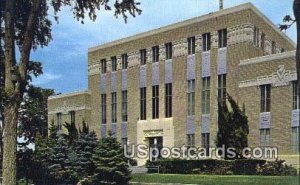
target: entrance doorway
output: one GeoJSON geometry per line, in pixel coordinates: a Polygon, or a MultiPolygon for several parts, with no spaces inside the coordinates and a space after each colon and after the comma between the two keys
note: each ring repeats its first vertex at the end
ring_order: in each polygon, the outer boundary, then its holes
{"type": "Polygon", "coordinates": [[[158,152],[156,150],[151,150],[152,147],[152,149],[154,148],[158,149],[159,152],[162,149],[163,145],[163,137],[149,137],[149,160],[151,161],[155,161],[161,157],[160,152],[156,153],[158,152]],[[152,155],[151,156],[151,151],[152,151],[152,155]]]}

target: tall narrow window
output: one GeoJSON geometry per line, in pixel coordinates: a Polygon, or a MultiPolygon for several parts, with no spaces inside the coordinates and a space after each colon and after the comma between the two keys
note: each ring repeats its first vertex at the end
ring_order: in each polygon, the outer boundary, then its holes
{"type": "Polygon", "coordinates": [[[140,58],[141,62],[140,60],[141,64],[141,65],[145,65],[146,63],[147,57],[146,53],[146,49],[142,49],[141,51],[140,49],[140,58]]]}
{"type": "Polygon", "coordinates": [[[209,114],[210,112],[210,77],[206,77],[202,79],[202,114],[209,114]]]}
{"type": "Polygon", "coordinates": [[[192,80],[188,80],[188,115],[195,115],[195,81],[194,79],[192,80]]]}
{"type": "Polygon", "coordinates": [[[211,34],[210,33],[206,33],[202,35],[203,41],[203,51],[209,51],[211,47],[211,34]]]}
{"type": "Polygon", "coordinates": [[[153,64],[155,62],[159,62],[159,46],[155,46],[153,47],[152,48],[152,56],[153,64]]]}
{"type": "Polygon", "coordinates": [[[142,120],[146,120],[146,87],[144,87],[140,89],[140,119],[142,120]]]}
{"type": "Polygon", "coordinates": [[[292,83],[293,87],[293,110],[295,110],[300,109],[300,104],[298,93],[299,95],[298,91],[298,88],[297,81],[293,81],[292,83]]]}
{"type": "Polygon", "coordinates": [[[256,27],[254,27],[254,33],[253,37],[254,35],[253,39],[254,45],[258,47],[259,45],[259,29],[256,27]]]}
{"type": "Polygon", "coordinates": [[[219,30],[218,33],[218,44],[219,48],[227,47],[227,29],[221,29],[223,30],[219,30]]]}
{"type": "Polygon", "coordinates": [[[188,38],[188,55],[196,54],[195,53],[195,37],[192,37],[188,38]]]}
{"type": "Polygon", "coordinates": [[[195,135],[193,134],[187,134],[187,148],[194,147],[195,145],[195,135]]]}
{"type": "Polygon", "coordinates": [[[128,67],[128,58],[127,54],[123,54],[122,57],[122,69],[127,69],[128,67]]]}
{"type": "Polygon", "coordinates": [[[101,73],[104,74],[107,72],[107,66],[106,61],[107,60],[103,59],[101,61],[101,73]]]}
{"type": "Polygon", "coordinates": [[[261,48],[264,52],[265,50],[265,35],[263,32],[261,35],[261,48]]]}
{"type": "Polygon", "coordinates": [[[57,119],[57,127],[58,131],[62,130],[62,121],[61,123],[62,119],[61,121],[62,115],[61,113],[57,113],[56,115],[57,119]]]}
{"type": "Polygon", "coordinates": [[[71,111],[69,112],[70,116],[71,123],[75,123],[75,111],[71,111]]]}
{"type": "Polygon", "coordinates": [[[152,86],[152,119],[158,119],[159,117],[159,87],[157,84],[156,86],[152,86]]]}
{"type": "Polygon", "coordinates": [[[117,69],[117,59],[114,55],[114,57],[111,57],[112,65],[112,71],[116,71],[117,69]]]}
{"type": "Polygon", "coordinates": [[[112,123],[117,123],[117,113],[116,115],[117,111],[117,96],[116,92],[112,92],[114,93],[111,93],[111,98],[112,98],[111,100],[112,104],[111,102],[112,114],[112,123]]]}
{"type": "Polygon", "coordinates": [[[272,41],[272,52],[271,50],[272,54],[276,54],[276,42],[274,41],[272,41]]]}
{"type": "Polygon", "coordinates": [[[261,92],[261,112],[270,112],[271,108],[271,86],[269,83],[268,85],[264,85],[260,86],[261,92]]]}
{"type": "Polygon", "coordinates": [[[204,148],[206,152],[206,156],[209,156],[209,152],[210,140],[210,133],[203,133],[201,134],[202,144],[202,148],[204,148]]]}
{"type": "Polygon", "coordinates": [[[167,118],[172,117],[172,83],[169,83],[165,85],[165,117],[167,118]]]}
{"type": "Polygon", "coordinates": [[[226,74],[222,74],[224,75],[218,75],[218,100],[221,105],[221,106],[225,106],[226,104],[226,92],[227,94],[226,89],[226,74]]]}
{"type": "Polygon", "coordinates": [[[127,122],[128,118],[127,102],[127,91],[125,90],[126,91],[122,91],[122,120],[123,122],[127,122]]]}
{"type": "Polygon", "coordinates": [[[166,52],[166,60],[171,59],[172,59],[172,43],[170,42],[171,43],[167,43],[165,44],[166,52]]]}
{"type": "Polygon", "coordinates": [[[268,128],[264,129],[260,129],[260,146],[262,147],[266,147],[270,146],[270,129],[268,128]]]}
{"type": "Polygon", "coordinates": [[[300,152],[300,136],[299,134],[300,128],[299,126],[297,127],[292,127],[291,143],[292,150],[295,152],[300,152]]]}
{"type": "Polygon", "coordinates": [[[106,109],[106,94],[101,94],[101,115],[102,119],[101,123],[104,124],[108,123],[107,122],[106,114],[107,116],[106,109]]]}

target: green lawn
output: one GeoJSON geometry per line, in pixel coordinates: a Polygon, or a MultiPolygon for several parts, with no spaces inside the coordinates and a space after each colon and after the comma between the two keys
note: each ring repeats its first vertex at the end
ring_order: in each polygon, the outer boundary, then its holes
{"type": "Polygon", "coordinates": [[[299,176],[292,177],[288,176],[287,177],[271,176],[228,176],[206,175],[187,175],[167,174],[135,174],[130,182],[135,182],[158,183],[175,183],[190,184],[213,185],[299,185],[299,176]]]}

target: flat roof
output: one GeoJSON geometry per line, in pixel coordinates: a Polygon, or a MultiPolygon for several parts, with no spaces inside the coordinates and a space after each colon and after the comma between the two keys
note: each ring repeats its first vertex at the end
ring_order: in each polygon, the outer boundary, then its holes
{"type": "Polygon", "coordinates": [[[254,11],[257,14],[267,23],[292,45],[296,48],[296,45],[285,33],[281,32],[275,24],[260,11],[251,3],[249,2],[250,3],[245,3],[240,5],[225,9],[214,12],[197,17],[183,21],[173,24],[148,31],[144,32],[131,36],[120,39],[110,42],[89,48],[87,52],[93,52],[102,49],[125,43],[142,38],[160,33],[161,33],[174,29],[200,22],[213,18],[221,16],[244,10],[250,9],[254,11]]]}

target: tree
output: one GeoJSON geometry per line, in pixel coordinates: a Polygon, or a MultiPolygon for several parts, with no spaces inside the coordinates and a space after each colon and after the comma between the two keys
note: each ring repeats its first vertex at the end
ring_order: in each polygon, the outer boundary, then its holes
{"type": "Polygon", "coordinates": [[[97,137],[94,131],[90,132],[89,128],[85,122],[83,122],[83,124],[82,131],[80,128],[78,140],[77,141],[75,150],[76,152],[77,160],[74,165],[74,169],[78,175],[80,181],[86,177],[93,175],[95,168],[95,166],[92,160],[92,157],[94,153],[94,150],[97,146],[98,140],[97,142],[97,137]]]}
{"type": "Polygon", "coordinates": [[[29,85],[28,89],[24,96],[24,98],[19,110],[19,121],[20,121],[18,129],[19,129],[19,135],[24,137],[29,140],[27,141],[29,142],[33,142],[36,131],[40,133],[42,137],[47,137],[48,133],[48,114],[47,101],[49,96],[54,95],[54,90],[50,89],[45,89],[31,85],[29,85]]]}
{"type": "Polygon", "coordinates": [[[294,0],[293,4],[294,20],[290,15],[286,15],[283,19],[283,24],[279,25],[280,30],[286,30],[290,28],[294,23],[296,23],[297,33],[297,40],[296,57],[296,65],[297,75],[298,93],[298,97],[300,97],[299,95],[300,91],[300,0],[294,0]]]}
{"type": "MultiPolygon", "coordinates": [[[[47,0],[1,0],[0,12],[1,26],[1,35],[5,35],[1,39],[0,43],[4,42],[4,94],[4,108],[3,112],[4,118],[3,175],[3,184],[16,185],[16,159],[17,135],[18,111],[28,84],[28,78],[30,62],[30,56],[32,49],[36,49],[39,47],[47,46],[52,38],[51,31],[51,27],[52,23],[49,17],[51,14],[49,10],[51,6],[54,10],[55,18],[57,19],[57,13],[61,10],[62,6],[69,6],[73,12],[74,17],[82,23],[86,15],[92,20],[96,20],[96,11],[102,9],[107,10],[111,10],[110,4],[109,0],[47,0]],[[16,55],[16,45],[20,52],[20,58],[17,62],[16,55]]],[[[128,13],[134,16],[142,11],[136,6],[140,5],[134,0],[124,0],[120,2],[116,0],[114,4],[115,12],[116,17],[122,15],[126,22],[128,13]]]]}
{"type": "Polygon", "coordinates": [[[230,111],[226,104],[222,106],[219,101],[218,106],[218,130],[216,142],[217,147],[223,147],[223,145],[225,149],[224,154],[225,159],[232,159],[231,154],[226,150],[229,148],[235,148],[234,154],[234,158],[239,159],[243,158],[242,154],[242,150],[246,147],[248,147],[248,139],[247,137],[249,133],[248,119],[245,113],[245,106],[242,111],[238,105],[231,96],[227,93],[228,100],[231,109],[230,111]]]}
{"type": "Polygon", "coordinates": [[[96,167],[95,172],[92,178],[92,185],[118,184],[128,184],[131,177],[127,162],[128,159],[124,156],[124,153],[120,143],[117,142],[115,138],[112,137],[112,133],[109,131],[108,137],[101,140],[95,150],[93,157],[93,162],[96,167]]]}
{"type": "Polygon", "coordinates": [[[67,121],[64,125],[64,126],[67,130],[68,133],[66,134],[62,134],[62,135],[67,141],[69,146],[73,146],[75,145],[77,140],[78,140],[78,131],[76,127],[75,122],[67,123],[67,121]]]}

